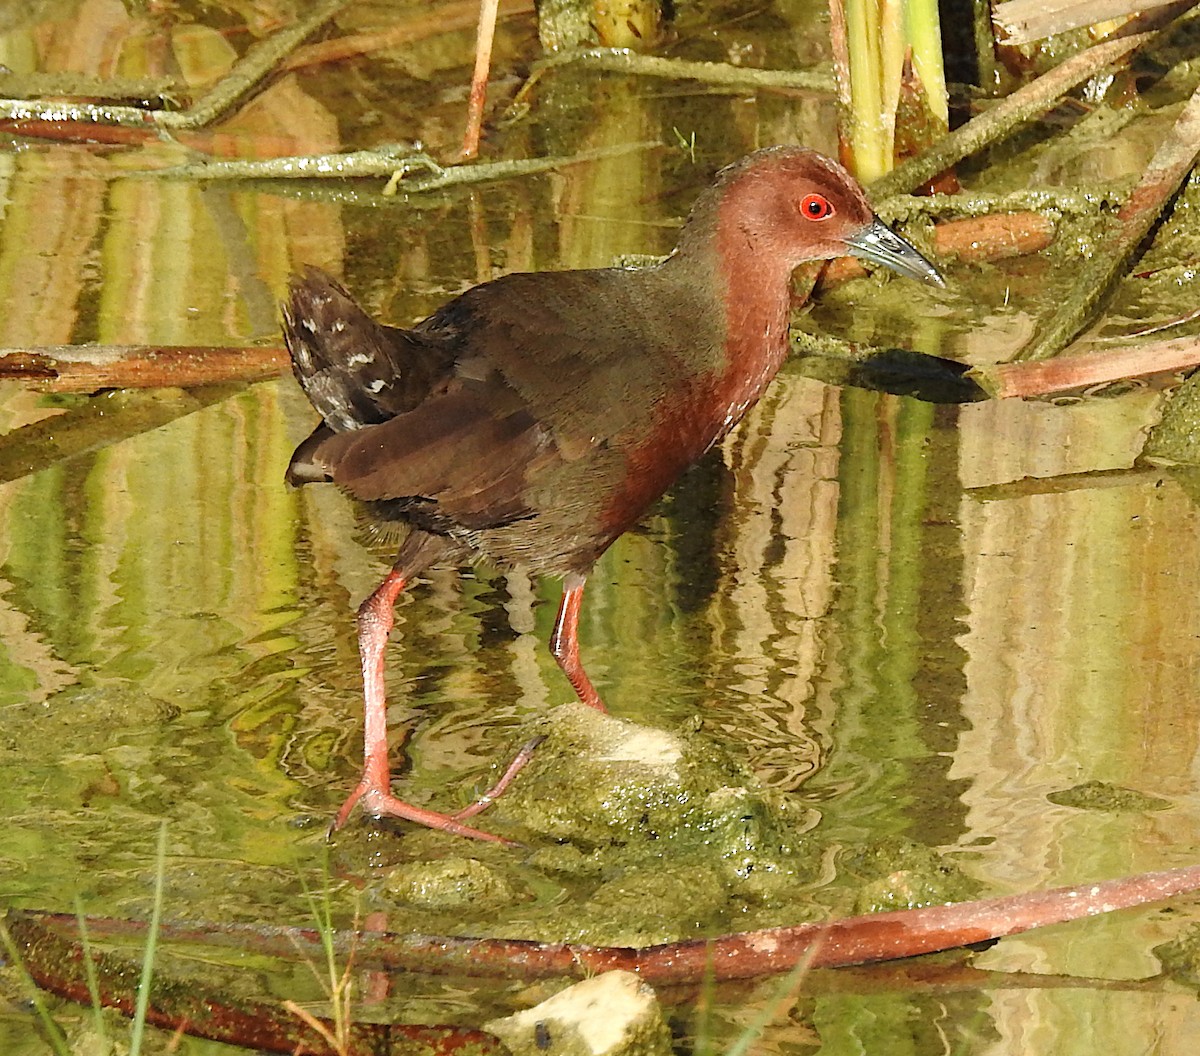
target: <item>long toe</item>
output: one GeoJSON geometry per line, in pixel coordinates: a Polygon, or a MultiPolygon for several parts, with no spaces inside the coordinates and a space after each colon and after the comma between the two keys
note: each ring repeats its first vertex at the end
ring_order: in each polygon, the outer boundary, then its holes
{"type": "Polygon", "coordinates": [[[476,839],[512,847],[519,846],[515,842],[464,824],[452,816],[413,805],[369,785],[364,780],[347,799],[338,812],[331,827],[331,834],[342,828],[356,804],[361,800],[364,812],[375,818],[393,817],[463,837],[476,839]]]}
{"type": "Polygon", "coordinates": [[[474,816],[493,804],[517,775],[531,760],[534,752],[546,739],[546,735],[537,735],[525,743],[511,762],[499,780],[472,804],[452,815],[455,821],[461,821],[474,816]]]}
{"type": "Polygon", "coordinates": [[[379,792],[364,776],[355,789],[342,804],[326,832],[327,839],[342,828],[345,824],[354,808],[362,797],[369,792],[379,792]]]}

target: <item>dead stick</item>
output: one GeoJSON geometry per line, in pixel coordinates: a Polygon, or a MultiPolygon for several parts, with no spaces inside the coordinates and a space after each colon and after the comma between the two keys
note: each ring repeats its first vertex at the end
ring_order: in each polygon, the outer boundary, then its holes
{"type": "Polygon", "coordinates": [[[477,156],[487,92],[492,50],[499,0],[482,0],[479,15],[474,68],[471,85],[466,128],[460,154],[463,160],[471,160],[477,156]]]}
{"type": "MultiPolygon", "coordinates": [[[[281,69],[295,70],[378,52],[446,33],[465,29],[477,23],[479,8],[478,0],[457,0],[451,3],[440,4],[419,16],[411,15],[398,25],[305,45],[282,63],[281,69]]],[[[533,0],[499,0],[499,18],[505,18],[532,13],[535,7],[533,0]]]]}
{"type": "Polygon", "coordinates": [[[45,346],[28,349],[0,349],[0,380],[18,380],[45,391],[70,392],[94,392],[108,388],[188,388],[224,382],[252,382],[276,377],[288,370],[290,361],[286,350],[281,347],[127,346],[81,345],[77,346],[45,346]]]}
{"type": "Polygon", "coordinates": [[[1157,373],[1173,373],[1200,366],[1200,337],[1183,338],[1138,343],[1111,349],[1058,356],[1048,361],[1016,362],[976,368],[969,373],[990,396],[1001,398],[1040,396],[1157,373]]]}
{"type": "Polygon", "coordinates": [[[280,59],[335,15],[345,5],[345,0],[326,0],[309,15],[269,38],[254,45],[221,80],[191,106],[181,111],[165,111],[118,105],[0,99],[0,120],[30,123],[45,121],[53,123],[78,122],[139,128],[154,128],[171,131],[198,128],[209,124],[230,109],[254,89],[278,66],[280,59]]]}
{"type": "Polygon", "coordinates": [[[1198,86],[1155,154],[1137,186],[1117,215],[1114,231],[1080,268],[1068,295],[1066,306],[1054,317],[1046,331],[1032,344],[1018,353],[1015,359],[1033,361],[1047,359],[1056,355],[1091,322],[1136,255],[1140,246],[1171,197],[1186,178],[1200,154],[1200,90],[1198,86]]]}
{"type": "Polygon", "coordinates": [[[1154,38],[1155,32],[1140,32],[1099,44],[1074,56],[941,139],[936,144],[900,165],[890,173],[873,182],[869,189],[872,198],[878,200],[890,195],[911,192],[963,158],[1002,138],[1021,125],[1039,116],[1056,104],[1060,97],[1101,70],[1121,60],[1154,38]]]}
{"type": "Polygon", "coordinates": [[[1008,45],[1017,45],[1113,19],[1125,17],[1133,10],[1141,12],[1160,7],[1171,6],[1176,16],[1195,6],[1195,0],[1076,0],[1049,4],[1041,0],[1007,0],[993,5],[992,20],[1001,43],[1008,45]]]}
{"type": "MultiPolygon", "coordinates": [[[[837,967],[885,961],[959,947],[1051,925],[1138,906],[1200,889],[1200,865],[1006,897],[850,917],[823,923],[760,930],[638,948],[538,942],[530,940],[424,936],[374,932],[334,931],[333,944],[342,956],[352,949],[359,964],[384,968],[511,978],[586,977],[600,971],[622,969],[636,972],[650,983],[671,985],[750,978],[790,971],[802,957],[809,957],[812,968],[837,967]]],[[[283,957],[321,954],[323,938],[315,929],[256,927],[252,925],[162,924],[159,941],[188,942],[239,948],[253,940],[257,952],[283,957]]],[[[139,922],[88,918],[88,932],[95,938],[140,937],[146,926],[139,922]]],[[[59,931],[72,932],[78,924],[72,915],[38,913],[36,918],[59,931]]],[[[28,911],[9,911],[11,919],[28,911]]]]}

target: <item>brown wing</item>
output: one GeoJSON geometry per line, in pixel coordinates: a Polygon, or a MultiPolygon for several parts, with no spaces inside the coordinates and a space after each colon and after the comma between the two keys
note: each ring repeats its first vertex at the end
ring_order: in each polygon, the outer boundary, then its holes
{"type": "Polygon", "coordinates": [[[310,464],[352,496],[366,502],[392,502],[406,519],[430,530],[446,532],[457,526],[472,530],[499,526],[532,515],[526,496],[532,476],[560,458],[550,436],[511,389],[495,373],[484,380],[461,379],[408,412],[380,424],[318,438],[307,453],[310,464]]]}
{"type": "Polygon", "coordinates": [[[652,424],[654,408],[693,366],[683,361],[692,354],[707,368],[711,350],[701,338],[710,331],[720,339],[688,290],[665,286],[662,276],[652,269],[638,271],[601,270],[510,274],[465,292],[415,328],[415,333],[459,338],[461,350],[456,371],[468,371],[471,359],[499,372],[566,449],[597,440],[645,432],[652,424]]]}

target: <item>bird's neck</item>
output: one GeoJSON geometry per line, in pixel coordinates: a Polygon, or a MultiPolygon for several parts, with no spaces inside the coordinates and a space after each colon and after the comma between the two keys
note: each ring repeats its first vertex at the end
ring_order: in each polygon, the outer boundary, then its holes
{"type": "Polygon", "coordinates": [[[711,390],[721,407],[723,436],[762,394],[787,357],[792,264],[749,240],[736,222],[736,218],[717,210],[709,217],[692,217],[673,261],[692,287],[711,291],[717,300],[714,313],[721,322],[721,346],[712,350],[717,355],[717,368],[710,377],[711,390]]]}
{"type": "Polygon", "coordinates": [[[725,294],[725,353],[728,378],[739,381],[742,404],[737,417],[760,396],[779,369],[787,355],[790,311],[790,284],[791,268],[778,262],[766,261],[750,250],[734,245],[725,247],[718,257],[725,294]]]}

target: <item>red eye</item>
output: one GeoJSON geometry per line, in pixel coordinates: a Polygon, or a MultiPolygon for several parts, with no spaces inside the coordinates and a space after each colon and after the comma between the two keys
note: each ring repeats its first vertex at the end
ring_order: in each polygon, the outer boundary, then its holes
{"type": "Polygon", "coordinates": [[[805,196],[800,205],[802,215],[811,220],[822,220],[834,214],[834,209],[829,200],[822,195],[814,193],[805,196]]]}

